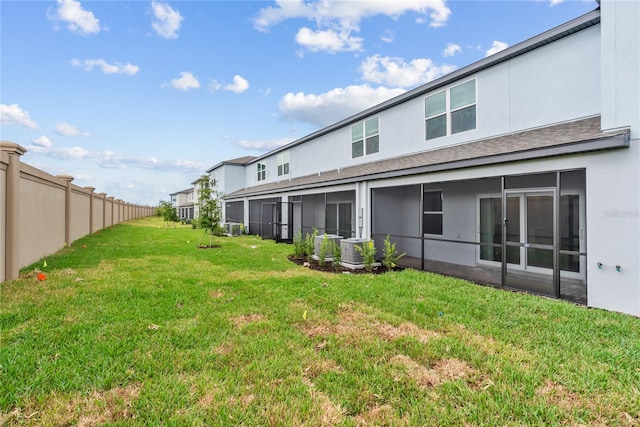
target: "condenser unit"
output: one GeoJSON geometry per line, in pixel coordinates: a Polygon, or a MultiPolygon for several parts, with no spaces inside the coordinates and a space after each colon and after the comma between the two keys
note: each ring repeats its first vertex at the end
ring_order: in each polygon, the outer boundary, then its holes
{"type": "MultiPolygon", "coordinates": [[[[339,246],[341,241],[343,237],[338,235],[332,234],[322,234],[324,235],[319,235],[315,237],[314,242],[314,258],[318,259],[320,252],[322,243],[324,242],[326,235],[326,239],[330,242],[333,242],[334,244],[339,246]]],[[[333,254],[328,252],[327,258],[331,258],[333,254]]]]}
{"type": "Polygon", "coordinates": [[[224,223],[224,231],[226,235],[231,236],[237,236],[241,234],[242,234],[242,228],[240,223],[224,223]]]}
{"type": "Polygon", "coordinates": [[[359,238],[349,238],[341,240],[340,244],[341,248],[341,260],[343,264],[347,264],[353,266],[358,266],[363,264],[363,260],[362,256],[355,246],[360,246],[364,243],[369,241],[369,239],[359,238]]]}

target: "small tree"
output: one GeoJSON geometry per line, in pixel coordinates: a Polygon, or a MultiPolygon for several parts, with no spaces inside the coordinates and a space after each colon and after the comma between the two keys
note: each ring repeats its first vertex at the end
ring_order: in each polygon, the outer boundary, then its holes
{"type": "Polygon", "coordinates": [[[199,190],[198,205],[199,209],[197,221],[197,225],[201,228],[205,230],[205,234],[209,234],[209,246],[212,246],[212,239],[214,235],[219,235],[223,234],[222,219],[222,208],[218,197],[218,193],[213,188],[216,184],[215,180],[211,180],[210,176],[205,174],[200,177],[199,184],[199,190]]]}
{"type": "Polygon", "coordinates": [[[335,269],[339,271],[342,266],[342,250],[341,245],[337,243],[332,241],[332,245],[331,249],[332,253],[332,264],[335,269]]]}
{"type": "Polygon", "coordinates": [[[373,264],[375,263],[376,249],[372,240],[364,242],[360,245],[353,246],[359,252],[363,259],[363,263],[365,270],[370,272],[373,268],[373,264]]]}
{"type": "Polygon", "coordinates": [[[405,255],[404,253],[398,255],[396,248],[396,243],[390,243],[390,235],[387,235],[384,241],[383,252],[383,256],[382,263],[386,268],[391,269],[395,268],[397,264],[397,261],[405,255]]]}
{"type": "Polygon", "coordinates": [[[305,238],[305,251],[307,259],[308,262],[311,263],[313,259],[312,257],[314,253],[315,247],[315,237],[317,237],[318,233],[318,229],[314,227],[312,233],[307,233],[306,237],[305,238]]]}
{"type": "Polygon", "coordinates": [[[170,202],[161,200],[158,205],[156,209],[156,215],[161,218],[165,221],[167,226],[169,225],[169,222],[173,222],[175,227],[175,223],[179,221],[179,218],[177,214],[177,210],[170,202]]]}
{"type": "Polygon", "coordinates": [[[307,256],[306,248],[306,243],[302,236],[302,230],[297,230],[294,234],[293,240],[294,256],[297,258],[302,258],[307,256]]]}
{"type": "Polygon", "coordinates": [[[327,257],[328,259],[331,254],[332,256],[332,247],[333,241],[329,239],[328,235],[325,233],[322,240],[319,250],[318,257],[319,257],[318,261],[320,265],[324,265],[327,257]]]}

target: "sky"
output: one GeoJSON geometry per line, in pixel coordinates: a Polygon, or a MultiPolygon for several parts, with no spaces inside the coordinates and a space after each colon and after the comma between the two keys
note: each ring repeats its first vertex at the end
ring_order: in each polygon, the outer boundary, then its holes
{"type": "Polygon", "coordinates": [[[224,160],[264,153],[536,35],[597,8],[595,0],[519,0],[515,1],[403,0],[155,1],[98,0],[0,1],[0,139],[18,143],[28,150],[20,160],[54,175],[67,174],[74,177],[74,183],[129,202],[154,206],[173,193],[187,188],[209,168],[224,160]]]}

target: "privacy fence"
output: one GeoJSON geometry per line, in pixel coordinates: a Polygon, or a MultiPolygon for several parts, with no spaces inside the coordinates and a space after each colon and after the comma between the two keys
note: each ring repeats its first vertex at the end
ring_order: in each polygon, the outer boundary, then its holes
{"type": "Polygon", "coordinates": [[[94,187],[80,187],[72,184],[74,177],[67,175],[53,176],[20,161],[20,156],[26,152],[25,148],[12,142],[0,140],[0,282],[17,278],[20,269],[72,243],[79,238],[115,224],[131,219],[154,215],[155,207],[132,204],[103,193],[95,193],[94,187]]]}

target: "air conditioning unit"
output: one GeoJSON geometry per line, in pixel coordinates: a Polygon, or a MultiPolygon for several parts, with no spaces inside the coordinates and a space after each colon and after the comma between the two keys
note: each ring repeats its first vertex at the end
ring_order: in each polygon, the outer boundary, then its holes
{"type": "Polygon", "coordinates": [[[231,236],[237,236],[241,234],[242,234],[242,224],[238,223],[224,223],[224,231],[226,235],[231,236]]]}
{"type": "Polygon", "coordinates": [[[362,256],[355,246],[360,246],[364,243],[370,241],[369,239],[359,238],[349,238],[341,240],[340,244],[341,248],[341,260],[343,264],[348,264],[344,266],[351,267],[363,265],[363,260],[362,256]]]}
{"type": "MultiPolygon", "coordinates": [[[[339,246],[343,237],[338,235],[332,234],[322,234],[324,235],[319,235],[315,237],[314,242],[314,254],[316,258],[319,256],[321,247],[326,235],[327,240],[339,246]]],[[[332,253],[328,254],[329,258],[332,257],[332,253]]]]}

